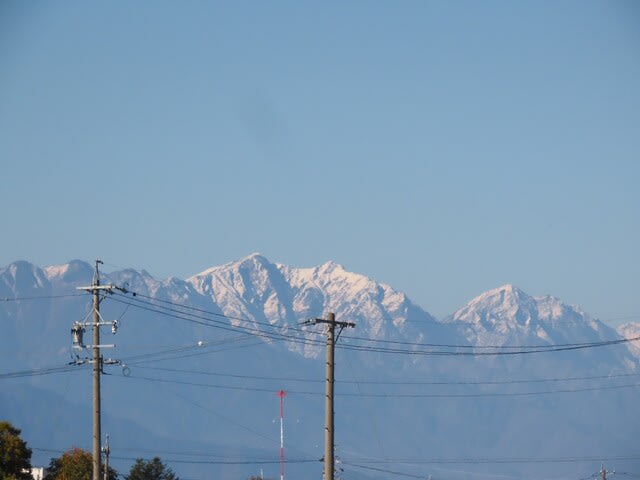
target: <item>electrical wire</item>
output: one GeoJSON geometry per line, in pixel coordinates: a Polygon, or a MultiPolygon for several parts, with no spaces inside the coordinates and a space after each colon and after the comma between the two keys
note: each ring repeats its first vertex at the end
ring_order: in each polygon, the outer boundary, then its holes
{"type": "Polygon", "coordinates": [[[4,297],[0,298],[0,301],[5,302],[15,302],[35,300],[52,299],[58,299],[62,298],[83,296],[83,293],[74,293],[70,294],[48,295],[35,296],[15,297],[14,298],[4,297]]]}
{"type": "MultiPolygon", "coordinates": [[[[533,345],[476,345],[446,344],[442,344],[415,342],[400,341],[396,340],[375,339],[364,337],[357,337],[346,335],[342,337],[345,340],[357,340],[370,343],[377,343],[403,345],[414,346],[421,346],[445,348],[474,349],[545,349],[565,347],[592,346],[600,342],[567,343],[561,344],[533,345]]],[[[640,340],[640,337],[628,340],[631,341],[640,340]]]]}
{"type": "Polygon", "coordinates": [[[352,467],[360,468],[366,470],[379,472],[391,474],[404,477],[415,478],[424,480],[428,476],[424,475],[420,475],[412,474],[404,472],[400,472],[388,469],[383,469],[385,468],[367,466],[359,464],[348,462],[343,462],[343,464],[352,467]]]}
{"type": "MultiPolygon", "coordinates": [[[[169,317],[194,323],[205,326],[219,329],[236,333],[240,331],[271,339],[283,339],[298,343],[313,345],[324,345],[323,341],[309,339],[304,337],[290,335],[279,332],[266,332],[255,327],[241,326],[230,326],[229,324],[197,314],[177,311],[177,310],[142,301],[142,304],[138,304],[111,297],[113,301],[169,317]]],[[[316,334],[316,332],[296,329],[290,329],[308,334],[316,334]]],[[[278,328],[275,325],[267,324],[272,328],[278,328]]],[[[248,319],[243,321],[250,322],[248,319]]]]}
{"type": "MultiPolygon", "coordinates": [[[[546,346],[494,346],[496,350],[508,347],[508,351],[474,352],[464,352],[445,350],[424,350],[381,347],[374,347],[363,345],[343,343],[336,346],[337,348],[360,351],[413,355],[436,356],[440,355],[451,356],[485,356],[518,355],[566,351],[615,345],[640,340],[640,336],[633,338],[584,343],[550,345],[546,346]],[[515,348],[520,348],[520,350],[511,350],[515,348]]],[[[174,309],[158,306],[148,302],[141,302],[147,305],[139,305],[113,298],[116,301],[167,316],[229,331],[244,331],[273,339],[278,338],[301,344],[321,346],[324,342],[303,337],[284,334],[277,332],[265,332],[257,328],[242,326],[231,327],[223,322],[213,320],[196,314],[181,312],[174,309]]],[[[474,346],[466,345],[443,345],[448,348],[474,348],[474,346]]],[[[365,339],[368,343],[394,343],[393,341],[365,339]]],[[[307,334],[311,331],[292,328],[292,330],[307,334]]],[[[421,345],[408,342],[397,342],[405,345],[416,346],[421,345]]],[[[277,326],[266,323],[261,323],[272,328],[277,328],[277,326]]],[[[429,346],[442,347],[438,344],[424,344],[429,346]]],[[[241,321],[250,322],[250,320],[244,319],[241,321]]],[[[239,316],[233,318],[239,321],[239,316]]],[[[219,316],[225,315],[215,314],[219,316]]]]}
{"type": "MultiPolygon", "coordinates": [[[[534,379],[524,379],[485,381],[396,381],[374,380],[339,380],[339,384],[374,385],[405,386],[428,386],[451,385],[459,386],[470,385],[500,385],[542,383],[596,380],[605,380],[617,378],[640,377],[640,373],[630,373],[628,374],[600,375],[596,376],[568,377],[561,377],[534,379]]],[[[177,373],[183,373],[232,378],[271,381],[280,381],[298,383],[320,383],[324,384],[327,380],[296,377],[263,376],[216,372],[188,369],[182,369],[163,367],[155,367],[145,366],[140,368],[177,373]]]]}
{"type": "Polygon", "coordinates": [[[28,377],[46,375],[58,373],[64,373],[73,371],[77,369],[77,365],[71,365],[67,364],[61,366],[27,370],[12,372],[4,373],[0,373],[0,379],[7,379],[28,377]]]}
{"type": "MultiPolygon", "coordinates": [[[[125,296],[141,303],[167,309],[169,311],[181,313],[186,313],[169,307],[165,307],[164,305],[169,305],[181,309],[221,318],[242,322],[249,323],[268,328],[277,329],[278,325],[267,322],[261,322],[254,319],[250,319],[237,316],[229,315],[188,305],[179,304],[168,300],[160,299],[136,292],[130,292],[133,296],[132,298],[118,292],[113,293],[119,296],[125,296]],[[147,299],[146,301],[140,299],[140,297],[147,299]]],[[[298,332],[307,333],[314,333],[311,331],[289,326],[288,329],[298,332]]],[[[218,321],[214,321],[223,325],[227,325],[226,323],[218,321]]]]}
{"type": "MultiPolygon", "coordinates": [[[[395,393],[391,394],[383,393],[361,393],[341,392],[338,396],[345,397],[372,398],[408,399],[415,398],[447,398],[451,399],[462,398],[519,397],[544,395],[588,392],[592,391],[615,390],[626,388],[635,388],[640,387],[640,383],[634,384],[625,384],[621,385],[586,387],[570,389],[560,389],[526,392],[495,392],[473,393],[458,394],[452,393],[395,393]]],[[[259,387],[230,385],[196,382],[182,380],[152,377],[131,374],[123,378],[143,380],[151,382],[164,383],[228,390],[273,393],[272,389],[259,387]]],[[[320,391],[287,390],[288,394],[320,396],[324,393],[320,391]]]]}
{"type": "Polygon", "coordinates": [[[375,458],[348,458],[342,462],[347,465],[349,462],[372,464],[404,464],[411,465],[434,464],[532,464],[575,463],[598,462],[631,461],[640,460],[640,453],[633,454],[598,456],[578,456],[556,457],[478,457],[444,458],[398,458],[382,460],[375,458]]]}
{"type": "MultiPolygon", "coordinates": [[[[281,463],[279,459],[258,458],[256,459],[233,459],[199,460],[192,460],[176,458],[162,458],[164,464],[185,464],[226,465],[242,465],[265,464],[276,464],[281,463]]],[[[298,464],[319,462],[319,459],[307,458],[294,459],[296,458],[283,461],[288,464],[298,464]]],[[[31,450],[50,453],[64,454],[66,450],[58,449],[54,449],[38,447],[30,447],[31,450]]],[[[117,460],[136,461],[136,457],[121,456],[111,454],[109,458],[117,460]]],[[[162,452],[152,451],[157,454],[162,452]]]]}
{"type": "Polygon", "coordinates": [[[640,336],[632,338],[604,341],[585,344],[565,344],[566,346],[558,347],[550,344],[549,348],[526,348],[516,351],[466,352],[439,350],[415,350],[394,348],[374,347],[369,347],[360,345],[342,344],[339,347],[346,350],[363,351],[369,352],[384,353],[402,354],[414,356],[464,356],[469,357],[492,356],[508,356],[555,352],[569,351],[601,347],[621,344],[630,342],[640,340],[640,336]]]}
{"type": "MultiPolygon", "coordinates": [[[[619,339],[607,341],[596,342],[570,343],[546,345],[474,345],[444,344],[398,341],[343,335],[344,340],[354,340],[363,341],[369,343],[377,343],[412,346],[422,346],[442,348],[479,349],[509,349],[532,350],[526,353],[539,353],[538,350],[562,351],[562,349],[570,349],[589,348],[599,346],[611,345],[640,340],[640,336],[628,339],[619,339]]],[[[154,299],[153,297],[135,292],[130,292],[137,297],[142,297],[151,300],[151,302],[143,302],[149,305],[157,306],[152,302],[157,302],[218,317],[244,322],[271,328],[277,328],[277,325],[266,322],[261,322],[241,317],[229,315],[195,307],[181,305],[171,301],[162,299],[154,299]]],[[[290,327],[288,329],[308,334],[311,331],[290,327]]],[[[117,295],[124,295],[117,292],[113,292],[117,295]]],[[[175,312],[174,308],[167,310],[175,312]]],[[[355,346],[359,348],[366,348],[362,346],[355,346]]],[[[260,330],[256,330],[262,333],[264,333],[260,330]]],[[[349,346],[343,348],[349,348],[349,346]]]]}

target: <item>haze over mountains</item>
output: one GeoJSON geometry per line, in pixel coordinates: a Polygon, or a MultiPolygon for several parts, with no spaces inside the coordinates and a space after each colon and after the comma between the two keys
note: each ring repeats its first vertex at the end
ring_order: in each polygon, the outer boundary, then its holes
{"type": "MultiPolygon", "coordinates": [[[[131,376],[120,375],[116,366],[104,377],[105,431],[111,432],[114,446],[139,457],[151,450],[174,452],[162,456],[185,461],[187,450],[205,452],[208,463],[176,463],[174,469],[193,478],[214,471],[222,478],[244,478],[260,469],[260,460],[277,459],[277,433],[272,422],[277,411],[273,391],[287,389],[288,434],[293,459],[320,459],[323,432],[324,335],[321,328],[301,323],[333,311],[338,319],[356,323],[356,329],[341,332],[337,353],[336,441],[347,479],[385,476],[374,468],[385,458],[384,469],[408,474],[450,478],[479,478],[483,475],[514,475],[521,478],[555,472],[554,478],[581,478],[606,458],[626,458],[617,462],[638,471],[640,460],[634,438],[640,428],[638,401],[639,341],[598,347],[598,343],[638,337],[638,324],[628,324],[618,332],[579,309],[551,296],[533,297],[509,284],[480,295],[444,319],[436,319],[400,292],[332,262],[309,268],[297,268],[271,262],[257,253],[237,261],[211,268],[189,278],[157,280],[144,271],[126,269],[102,275],[102,283],[125,286],[130,293],[109,295],[102,305],[103,318],[120,320],[119,334],[103,341],[117,344],[117,349],[103,353],[126,362],[131,376]],[[251,465],[214,463],[210,459],[253,458],[251,465]],[[550,346],[579,344],[585,347],[554,351],[550,346]],[[472,458],[489,461],[455,462],[472,458]],[[452,458],[452,463],[432,461],[452,458]],[[531,462],[512,462],[527,457],[531,462]]],[[[89,371],[83,366],[45,375],[38,369],[63,365],[70,360],[69,327],[88,313],[88,296],[79,296],[75,287],[92,283],[93,266],[81,261],[41,268],[21,260],[0,269],[1,327],[0,410],[43,450],[38,459],[48,459],[46,451],[90,444],[89,371]],[[39,374],[5,375],[35,369],[39,374]]],[[[292,473],[305,476],[322,474],[319,462],[289,464],[292,473]]]]}

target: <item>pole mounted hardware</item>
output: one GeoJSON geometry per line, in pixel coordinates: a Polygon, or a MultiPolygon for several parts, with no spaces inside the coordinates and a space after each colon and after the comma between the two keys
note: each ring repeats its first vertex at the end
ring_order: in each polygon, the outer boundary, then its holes
{"type": "Polygon", "coordinates": [[[118,321],[105,321],[100,314],[100,304],[108,295],[118,291],[124,293],[129,293],[127,288],[114,285],[100,285],[100,278],[99,265],[104,263],[100,260],[96,260],[93,280],[90,286],[77,287],[77,290],[85,291],[91,293],[93,298],[92,321],[74,322],[71,329],[72,349],[76,358],[71,364],[81,365],[87,363],[92,364],[93,376],[93,449],[92,480],[101,480],[101,473],[102,453],[106,453],[106,467],[104,473],[104,480],[107,480],[108,470],[109,447],[107,438],[106,450],[101,448],[101,402],[100,379],[104,365],[122,365],[124,371],[129,369],[119,360],[108,358],[104,359],[101,354],[101,348],[114,348],[115,344],[100,344],[100,326],[111,326],[111,334],[116,334],[118,329],[118,321]],[[88,345],[84,344],[84,333],[88,327],[92,327],[92,344],[88,345]],[[80,358],[78,352],[91,349],[92,353],[91,358],[80,358]]]}
{"type": "Polygon", "coordinates": [[[334,480],[335,471],[334,450],[334,392],[335,344],[344,328],[354,328],[356,323],[350,322],[335,321],[335,313],[330,312],[327,319],[316,318],[307,320],[304,324],[312,325],[321,324],[327,324],[326,377],[325,425],[324,473],[324,480],[334,480]],[[335,330],[337,326],[339,329],[337,336],[335,330]]]}

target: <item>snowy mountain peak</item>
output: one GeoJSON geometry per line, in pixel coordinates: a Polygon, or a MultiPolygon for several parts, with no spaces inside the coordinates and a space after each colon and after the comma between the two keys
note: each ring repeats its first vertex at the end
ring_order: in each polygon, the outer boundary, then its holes
{"type": "Polygon", "coordinates": [[[213,274],[217,272],[235,269],[242,267],[259,266],[263,266],[270,265],[269,260],[260,253],[255,252],[253,253],[234,261],[229,262],[225,264],[211,267],[192,276],[188,280],[213,274]]]}
{"type": "Polygon", "coordinates": [[[39,289],[50,289],[50,284],[43,270],[36,266],[26,261],[16,261],[3,268],[0,268],[0,292],[2,297],[12,297],[21,294],[25,295],[29,292],[35,291],[39,289]]]}
{"type": "Polygon", "coordinates": [[[477,324],[492,325],[498,323],[517,324],[524,325],[528,324],[533,320],[537,320],[537,307],[535,299],[510,283],[479,295],[453,314],[450,320],[460,322],[477,324]]]}
{"type": "MultiPolygon", "coordinates": [[[[360,333],[377,338],[387,338],[398,334],[409,318],[416,323],[426,320],[436,321],[430,315],[413,304],[403,293],[393,290],[390,286],[378,283],[363,275],[351,272],[338,263],[330,261],[314,267],[299,268],[272,263],[260,254],[252,254],[237,261],[218,267],[211,268],[186,280],[197,292],[211,298],[225,314],[231,317],[247,319],[254,323],[255,328],[266,322],[284,329],[297,324],[304,319],[324,316],[328,312],[334,312],[341,320],[357,322],[360,333]]],[[[304,355],[316,355],[318,349],[305,346],[304,355]]]]}
{"type": "Polygon", "coordinates": [[[529,344],[570,343],[578,341],[596,341],[615,338],[615,332],[605,325],[589,316],[580,307],[567,305],[552,295],[533,297],[511,284],[507,284],[479,295],[444,321],[448,323],[456,323],[459,331],[469,342],[480,345],[497,344],[529,344]]]}
{"type": "Polygon", "coordinates": [[[93,268],[86,262],[79,260],[72,260],[66,264],[56,265],[51,265],[43,268],[43,270],[51,282],[54,280],[69,284],[76,282],[84,282],[88,279],[91,279],[93,275],[93,268]]]}
{"type": "Polygon", "coordinates": [[[346,272],[345,268],[340,264],[330,260],[318,266],[317,269],[318,273],[325,274],[330,274],[334,272],[346,272]]]}

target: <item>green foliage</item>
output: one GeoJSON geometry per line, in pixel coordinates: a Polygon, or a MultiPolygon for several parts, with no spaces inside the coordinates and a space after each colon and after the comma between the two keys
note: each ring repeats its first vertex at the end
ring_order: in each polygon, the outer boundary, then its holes
{"type": "MultiPolygon", "coordinates": [[[[73,448],[66,452],[59,458],[52,458],[47,469],[47,474],[43,480],[91,480],[93,469],[93,457],[91,453],[79,448],[73,448]]],[[[108,480],[116,480],[118,473],[109,466],[108,480]]]]}
{"type": "Polygon", "coordinates": [[[136,459],[135,463],[131,468],[129,475],[124,477],[127,480],[179,480],[179,479],[170,468],[165,466],[159,457],[154,457],[150,462],[140,458],[136,459]]]}
{"type": "Polygon", "coordinates": [[[30,461],[32,453],[20,436],[21,430],[17,429],[10,423],[6,421],[0,421],[0,480],[30,480],[31,476],[29,472],[31,467],[30,461]]]}

